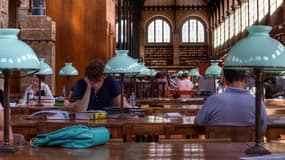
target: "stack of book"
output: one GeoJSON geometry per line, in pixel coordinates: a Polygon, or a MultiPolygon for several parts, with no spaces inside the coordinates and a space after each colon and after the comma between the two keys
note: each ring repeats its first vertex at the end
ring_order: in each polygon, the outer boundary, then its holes
{"type": "Polygon", "coordinates": [[[74,113],[75,119],[91,120],[94,119],[106,119],[107,117],[107,112],[100,110],[96,111],[92,111],[82,112],[78,112],[74,113]]]}

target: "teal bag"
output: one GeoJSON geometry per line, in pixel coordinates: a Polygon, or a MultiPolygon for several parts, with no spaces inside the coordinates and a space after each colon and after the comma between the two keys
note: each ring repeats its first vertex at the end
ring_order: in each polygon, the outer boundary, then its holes
{"type": "Polygon", "coordinates": [[[46,146],[51,147],[49,146],[54,146],[68,148],[87,148],[98,145],[104,144],[108,142],[110,138],[110,134],[107,128],[105,127],[90,127],[82,125],[77,125],[75,126],[71,126],[63,128],[60,129],[55,131],[44,134],[40,134],[33,138],[30,143],[31,147],[46,146]]]}

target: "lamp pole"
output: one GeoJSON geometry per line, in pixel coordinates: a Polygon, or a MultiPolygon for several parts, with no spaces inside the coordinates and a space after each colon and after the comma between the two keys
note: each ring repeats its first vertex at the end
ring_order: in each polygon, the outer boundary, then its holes
{"type": "Polygon", "coordinates": [[[121,114],[124,114],[124,109],[123,111],[124,103],[124,73],[120,73],[120,77],[121,87],[121,98],[120,96],[121,99],[120,104],[121,102],[120,107],[121,114]]]}
{"type": "Polygon", "coordinates": [[[4,81],[4,96],[3,100],[4,114],[4,141],[2,146],[0,146],[0,152],[15,152],[19,150],[20,148],[21,147],[10,145],[9,138],[10,140],[10,119],[9,115],[10,109],[10,103],[9,105],[10,99],[10,70],[6,69],[5,70],[1,70],[3,71],[4,81]]]}
{"type": "Polygon", "coordinates": [[[39,85],[38,90],[38,104],[36,105],[41,106],[43,106],[43,104],[41,104],[41,93],[42,95],[41,88],[41,83],[43,76],[44,75],[38,75],[39,82],[38,85],[39,85]]]}
{"type": "Polygon", "coordinates": [[[10,107],[9,103],[10,99],[10,74],[9,70],[5,70],[3,71],[4,79],[4,95],[6,95],[3,100],[4,106],[3,105],[4,109],[4,146],[8,146],[9,144],[9,126],[10,122],[8,121],[10,121],[9,114],[10,107]]]}
{"type": "Polygon", "coordinates": [[[253,71],[255,78],[256,91],[255,96],[255,136],[255,144],[253,147],[246,149],[245,153],[246,152],[248,154],[270,154],[270,151],[265,148],[261,145],[261,105],[263,98],[263,85],[264,73],[262,68],[254,68],[253,71]]]}

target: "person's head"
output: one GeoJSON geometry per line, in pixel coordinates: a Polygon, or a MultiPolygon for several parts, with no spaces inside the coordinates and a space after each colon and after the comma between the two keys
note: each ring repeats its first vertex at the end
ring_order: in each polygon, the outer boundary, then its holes
{"type": "Polygon", "coordinates": [[[38,87],[39,85],[39,77],[37,75],[33,74],[31,79],[32,83],[33,88],[34,87],[38,87]]]}
{"type": "Polygon", "coordinates": [[[181,77],[183,78],[181,79],[188,79],[189,77],[188,73],[183,73],[181,77]]]}
{"type": "Polygon", "coordinates": [[[238,70],[228,69],[223,69],[223,76],[226,83],[226,84],[231,85],[238,83],[243,85],[244,86],[241,86],[245,88],[247,83],[247,78],[246,80],[247,75],[246,75],[245,71],[238,70]]]}
{"type": "Polygon", "coordinates": [[[93,87],[95,90],[100,89],[103,83],[104,79],[104,69],[105,65],[102,61],[98,59],[95,59],[86,67],[85,72],[85,76],[93,83],[93,87]]]}

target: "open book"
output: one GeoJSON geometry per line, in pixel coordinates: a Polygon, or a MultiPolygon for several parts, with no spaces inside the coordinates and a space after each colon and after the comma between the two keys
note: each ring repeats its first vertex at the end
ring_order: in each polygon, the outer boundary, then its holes
{"type": "Polygon", "coordinates": [[[51,109],[53,110],[43,110],[39,111],[27,116],[26,119],[46,119],[50,120],[59,119],[69,119],[69,113],[66,111],[51,109]]]}

